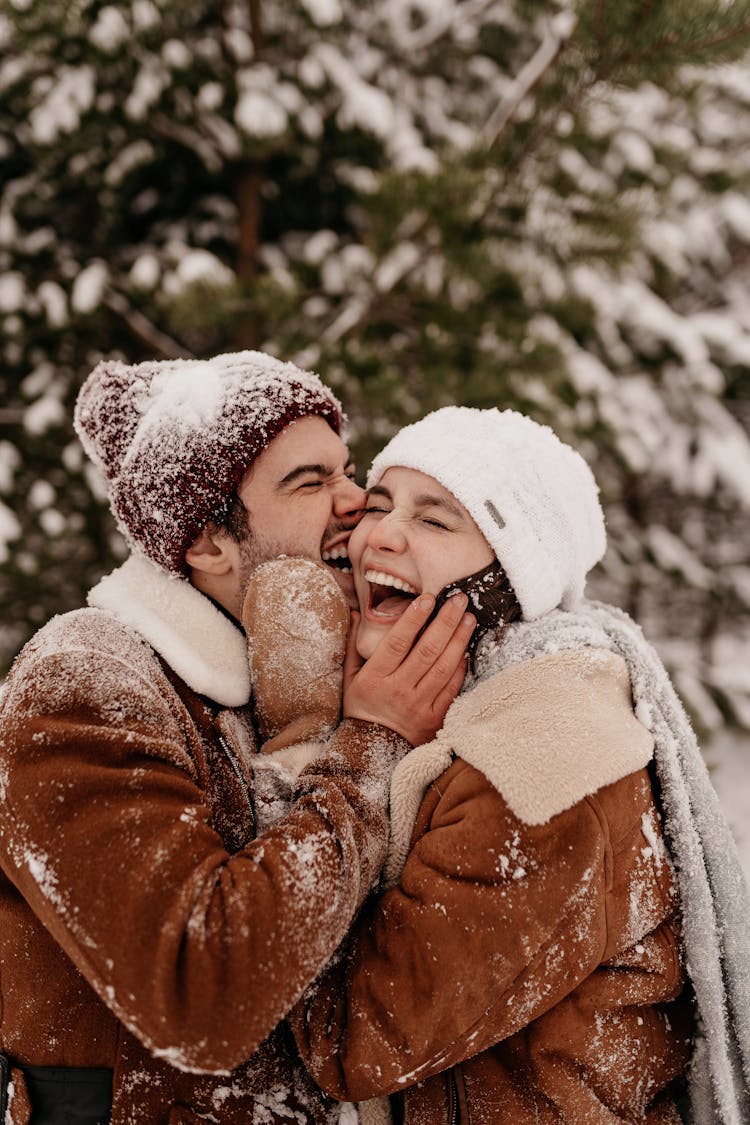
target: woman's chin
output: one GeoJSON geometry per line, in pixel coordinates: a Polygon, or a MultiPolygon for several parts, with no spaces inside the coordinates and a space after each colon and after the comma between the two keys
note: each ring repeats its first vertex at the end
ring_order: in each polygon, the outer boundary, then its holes
{"type": "Polygon", "coordinates": [[[375,626],[361,619],[358,629],[356,643],[356,648],[359,655],[363,660],[367,660],[371,658],[381,640],[386,636],[392,626],[391,625],[375,626]]]}

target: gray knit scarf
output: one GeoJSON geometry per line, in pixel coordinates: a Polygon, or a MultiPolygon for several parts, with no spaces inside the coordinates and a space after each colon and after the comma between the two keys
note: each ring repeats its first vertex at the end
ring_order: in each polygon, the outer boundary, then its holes
{"type": "Polygon", "coordinates": [[[500,643],[489,633],[477,647],[476,675],[468,678],[464,691],[506,667],[541,655],[593,646],[620,654],[629,670],[636,715],[650,729],[655,741],[655,765],[660,784],[665,834],[678,879],[687,969],[694,988],[697,1011],[697,1027],[689,1079],[689,1120],[695,1125],[747,1125],[750,1121],[750,896],[735,845],[684,708],[657,653],[626,613],[602,603],[584,601],[572,612],[557,610],[536,621],[510,624],[500,643]]]}

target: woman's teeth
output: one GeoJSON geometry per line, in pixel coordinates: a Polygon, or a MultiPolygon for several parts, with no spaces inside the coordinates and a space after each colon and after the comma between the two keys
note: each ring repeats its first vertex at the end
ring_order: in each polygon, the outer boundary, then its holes
{"type": "Polygon", "coordinates": [[[388,574],[374,570],[367,570],[364,575],[367,582],[373,585],[392,587],[403,592],[414,595],[420,593],[415,587],[403,580],[394,577],[388,574]]]}

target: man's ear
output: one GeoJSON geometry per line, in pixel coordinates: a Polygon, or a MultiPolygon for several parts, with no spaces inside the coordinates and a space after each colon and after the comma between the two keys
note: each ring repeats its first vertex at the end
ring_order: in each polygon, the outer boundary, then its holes
{"type": "Polygon", "coordinates": [[[219,530],[213,525],[209,524],[198,537],[187,549],[185,553],[185,561],[190,568],[203,574],[213,576],[222,576],[228,574],[232,569],[234,563],[233,540],[223,530],[219,530]]]}

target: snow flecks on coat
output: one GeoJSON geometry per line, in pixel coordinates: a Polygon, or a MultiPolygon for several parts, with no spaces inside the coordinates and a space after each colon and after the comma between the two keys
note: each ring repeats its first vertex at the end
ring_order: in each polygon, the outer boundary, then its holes
{"type": "Polygon", "coordinates": [[[256,842],[251,801],[252,730],[244,711],[231,717],[209,698],[197,694],[168,668],[133,629],[103,610],[89,608],[52,620],[18,658],[3,694],[0,757],[6,799],[0,804],[0,839],[4,852],[0,905],[8,904],[0,934],[3,1044],[11,1055],[44,1065],[116,1066],[114,1124],[165,1119],[172,1104],[190,1106],[199,1117],[215,1113],[224,1124],[256,1121],[254,1106],[266,1113],[268,1093],[307,1123],[335,1125],[333,1104],[313,1087],[280,1020],[340,944],[348,925],[375,880],[386,850],[388,774],[407,746],[396,734],[348,720],[331,737],[330,750],[299,776],[289,819],[256,842]],[[211,1101],[218,1089],[230,1091],[219,1114],[211,1101]]]}
{"type": "Polygon", "coordinates": [[[23,862],[28,868],[34,880],[44,896],[49,900],[54,903],[58,910],[63,904],[57,890],[57,879],[49,864],[49,857],[41,853],[34,853],[30,848],[23,857],[23,862]]]}
{"type": "Polygon", "coordinates": [[[626,664],[620,653],[583,646],[549,653],[532,646],[505,671],[478,663],[480,681],[470,678],[434,743],[416,749],[395,768],[391,793],[392,835],[386,869],[388,891],[366,911],[344,956],[330,967],[310,993],[294,1027],[313,1075],[337,1096],[367,1098],[404,1089],[406,1116],[430,1125],[446,1120],[446,1069],[460,1067],[475,1125],[531,1121],[639,1119],[647,1101],[683,1072],[689,1056],[684,1032],[693,1015],[680,958],[672,872],[655,843],[660,832],[647,767],[654,741],[634,717],[626,664]],[[638,1089],[611,1072],[614,1057],[638,1061],[638,1089]],[[530,763],[545,785],[541,801],[523,776],[530,763]],[[541,662],[556,705],[549,707],[539,687],[541,662]],[[678,1031],[665,1035],[662,1013],[668,1010],[678,1031]],[[599,1017],[599,1039],[593,1043],[593,1017],[599,1017]],[[560,800],[561,773],[569,783],[560,800]]]}
{"type": "MultiPolygon", "coordinates": [[[[619,653],[627,665],[636,717],[651,731],[655,742],[654,759],[660,783],[665,832],[678,884],[686,962],[695,992],[697,1012],[697,1033],[690,1073],[690,1093],[695,1125],[739,1124],[750,1119],[750,951],[750,896],[735,842],[712,785],[687,714],[656,651],[645,639],[641,629],[623,612],[611,606],[583,600],[572,612],[556,611],[537,622],[513,623],[499,646],[490,636],[481,643],[476,657],[482,661],[479,679],[485,679],[504,667],[546,654],[582,649],[619,653]]],[[[465,689],[478,681],[469,677],[465,689]]]]}
{"type": "Polygon", "coordinates": [[[644,813],[641,820],[643,834],[647,842],[647,847],[643,850],[644,858],[652,858],[658,869],[663,865],[671,863],[658,822],[658,814],[656,809],[651,809],[648,814],[644,813]]]}
{"type": "MultiPolygon", "coordinates": [[[[292,1125],[307,1125],[308,1117],[304,1110],[288,1105],[289,1092],[288,1087],[277,1083],[254,1098],[252,1125],[279,1125],[279,1123],[288,1121],[292,1125]]],[[[218,1112],[224,1099],[220,1096],[230,1094],[231,1090],[217,1091],[213,1098],[218,1112]]]]}
{"type": "Polygon", "coordinates": [[[536,860],[523,852],[520,847],[521,841],[520,833],[516,832],[506,841],[502,851],[496,852],[492,848],[493,854],[497,854],[497,863],[496,872],[502,878],[509,878],[515,880],[521,879],[526,875],[527,867],[531,866],[532,868],[536,866],[536,860]]]}

